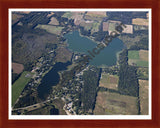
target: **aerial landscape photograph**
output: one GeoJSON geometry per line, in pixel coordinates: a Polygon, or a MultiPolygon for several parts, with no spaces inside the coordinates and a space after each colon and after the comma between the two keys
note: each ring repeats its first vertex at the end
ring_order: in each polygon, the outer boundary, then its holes
{"type": "Polygon", "coordinates": [[[111,11],[99,10],[67,10],[53,10],[49,11],[43,10],[16,10],[12,9],[10,18],[11,37],[11,58],[11,67],[10,71],[11,81],[9,86],[11,90],[10,99],[11,115],[28,115],[90,115],[94,116],[101,115],[149,115],[150,61],[149,26],[149,17],[150,19],[149,11],[136,11],[132,10],[128,11],[122,10],[111,11]]]}

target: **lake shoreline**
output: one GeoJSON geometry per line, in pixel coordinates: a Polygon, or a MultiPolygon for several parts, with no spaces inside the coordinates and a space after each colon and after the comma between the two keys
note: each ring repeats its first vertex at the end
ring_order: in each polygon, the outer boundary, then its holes
{"type": "MultiPolygon", "coordinates": [[[[101,49],[100,54],[94,54],[95,57],[91,57],[93,58],[90,63],[90,65],[92,65],[100,67],[108,67],[113,66],[117,64],[118,56],[117,54],[125,48],[124,45],[124,43],[118,38],[114,38],[110,44],[102,50],[101,49]]],[[[89,55],[88,50],[91,51],[95,48],[96,48],[97,44],[98,43],[93,42],[89,37],[84,36],[80,34],[80,29],[79,31],[75,31],[69,32],[70,33],[64,35],[67,41],[67,48],[71,51],[75,53],[80,53],[84,54],[89,55]]]]}

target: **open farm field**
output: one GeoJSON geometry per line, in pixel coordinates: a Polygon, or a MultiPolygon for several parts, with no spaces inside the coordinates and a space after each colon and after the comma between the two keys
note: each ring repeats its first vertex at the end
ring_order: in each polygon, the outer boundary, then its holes
{"type": "Polygon", "coordinates": [[[140,50],[139,52],[139,56],[141,60],[148,61],[148,56],[149,58],[148,54],[148,50],[140,50]]]}
{"type": "Polygon", "coordinates": [[[84,20],[84,22],[82,22],[81,21],[80,26],[84,27],[84,29],[88,31],[92,29],[92,26],[93,22],[88,22],[87,24],[84,20]]]}
{"type": "Polygon", "coordinates": [[[141,50],[137,51],[135,50],[131,50],[129,51],[128,52],[128,64],[130,65],[144,67],[148,67],[148,51],[146,50],[141,50]]]}
{"type": "Polygon", "coordinates": [[[101,12],[99,12],[89,11],[85,14],[93,17],[106,17],[106,15],[107,17],[106,12],[99,11],[101,12]]]}
{"type": "Polygon", "coordinates": [[[103,31],[108,31],[109,23],[107,22],[103,22],[103,31]]]}
{"type": "Polygon", "coordinates": [[[133,25],[126,25],[125,23],[126,28],[123,28],[125,29],[121,32],[125,33],[129,33],[133,34],[133,25]]]}
{"type": "Polygon", "coordinates": [[[54,17],[53,17],[49,20],[52,20],[47,24],[52,25],[59,25],[59,24],[58,20],[54,17]]]}
{"type": "Polygon", "coordinates": [[[134,19],[132,19],[132,24],[139,25],[143,25],[148,26],[148,19],[138,18],[134,19]]]}
{"type": "Polygon", "coordinates": [[[40,25],[40,24],[35,27],[38,28],[43,29],[52,34],[60,35],[61,32],[64,27],[60,27],[49,25],[40,25]]]}
{"type": "Polygon", "coordinates": [[[139,90],[140,104],[141,115],[148,115],[148,111],[149,109],[148,105],[149,101],[148,102],[149,98],[148,100],[149,95],[149,91],[148,93],[149,88],[149,84],[148,80],[139,80],[139,87],[140,85],[139,90]]]}
{"type": "Polygon", "coordinates": [[[118,90],[118,76],[114,75],[103,74],[102,73],[100,82],[99,86],[102,87],[110,89],[118,90]]]}
{"type": "Polygon", "coordinates": [[[24,71],[18,80],[16,80],[12,86],[12,107],[20,95],[24,88],[30,80],[33,74],[29,72],[25,71],[24,71]]]}
{"type": "Polygon", "coordinates": [[[128,58],[131,59],[139,59],[139,51],[128,51],[128,58]]]}
{"type": "Polygon", "coordinates": [[[65,12],[62,17],[70,19],[74,19],[78,17],[78,16],[82,16],[85,12],[84,11],[80,11],[76,12],[78,11],[74,12],[75,11],[71,12],[65,12]]]}
{"type": "Polygon", "coordinates": [[[99,90],[96,100],[96,103],[94,111],[95,116],[96,115],[117,115],[121,114],[126,115],[136,115],[138,114],[137,97],[128,96],[124,95],[121,95],[117,93],[114,93],[107,91],[100,92],[99,90]]]}
{"type": "Polygon", "coordinates": [[[24,68],[25,67],[21,64],[17,63],[12,63],[12,65],[13,73],[17,73],[18,74],[22,72],[24,68]]]}
{"type": "Polygon", "coordinates": [[[106,12],[90,12],[90,11],[86,13],[84,18],[85,20],[89,20],[102,21],[103,18],[106,17],[107,17],[106,12]]]}

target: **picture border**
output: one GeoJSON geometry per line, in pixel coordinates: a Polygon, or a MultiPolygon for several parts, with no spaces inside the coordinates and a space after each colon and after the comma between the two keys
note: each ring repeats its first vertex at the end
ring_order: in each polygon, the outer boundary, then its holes
{"type": "Polygon", "coordinates": [[[6,0],[0,0],[0,79],[1,77],[0,84],[0,127],[5,128],[29,128],[27,127],[34,128],[67,128],[65,127],[73,128],[77,127],[78,128],[100,128],[98,127],[107,128],[111,127],[114,128],[129,128],[133,127],[144,128],[160,128],[160,121],[159,123],[160,116],[160,109],[159,111],[160,105],[160,66],[160,54],[159,50],[160,46],[160,42],[159,40],[160,34],[159,29],[160,31],[160,12],[159,14],[160,2],[157,0],[136,0],[132,1],[126,0],[114,0],[110,1],[100,0],[75,0],[77,1],[69,0],[68,1],[62,0],[57,1],[55,0],[50,1],[44,0],[39,1],[35,0],[30,1],[28,0],[16,0],[12,1],[6,0]],[[152,10],[152,119],[150,120],[93,120],[24,120],[9,120],[8,113],[8,83],[8,55],[9,55],[8,50],[8,11],[9,8],[151,8],[152,10]]]}
{"type": "Polygon", "coordinates": [[[113,9],[37,9],[17,9],[13,8],[15,9],[9,9],[9,119],[29,119],[29,120],[34,119],[50,119],[54,120],[61,119],[86,119],[99,119],[97,120],[106,119],[115,119],[119,120],[124,119],[151,119],[151,58],[152,60],[151,53],[151,46],[152,48],[151,41],[151,9],[113,9]],[[149,101],[149,105],[148,106],[149,110],[148,115],[12,115],[11,112],[11,95],[12,91],[11,89],[12,85],[11,81],[11,63],[12,53],[11,49],[12,39],[12,32],[11,28],[12,24],[12,18],[11,16],[12,12],[16,12],[17,11],[30,11],[35,12],[42,11],[40,12],[55,11],[59,12],[66,11],[97,11],[122,12],[148,12],[149,14],[149,32],[148,36],[149,40],[149,77],[149,97],[148,95],[149,101]]]}

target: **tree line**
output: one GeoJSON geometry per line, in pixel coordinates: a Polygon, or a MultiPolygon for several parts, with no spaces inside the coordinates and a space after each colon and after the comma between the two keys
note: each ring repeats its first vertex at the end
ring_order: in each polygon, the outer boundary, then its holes
{"type": "Polygon", "coordinates": [[[120,94],[132,96],[137,97],[139,96],[139,85],[137,75],[136,73],[137,71],[136,67],[132,66],[129,66],[128,63],[128,51],[126,48],[121,54],[120,52],[119,61],[120,66],[119,77],[118,89],[120,93],[120,94]]]}

